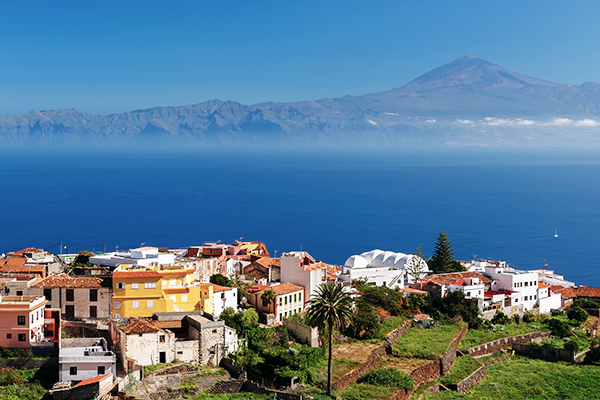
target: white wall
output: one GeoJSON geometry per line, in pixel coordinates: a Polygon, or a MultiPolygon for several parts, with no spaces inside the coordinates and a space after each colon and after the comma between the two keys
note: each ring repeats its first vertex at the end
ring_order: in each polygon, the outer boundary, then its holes
{"type": "Polygon", "coordinates": [[[238,299],[237,288],[231,288],[231,290],[227,290],[220,292],[213,292],[213,314],[215,317],[219,317],[225,308],[229,307],[233,308],[234,311],[238,312],[238,299]]]}

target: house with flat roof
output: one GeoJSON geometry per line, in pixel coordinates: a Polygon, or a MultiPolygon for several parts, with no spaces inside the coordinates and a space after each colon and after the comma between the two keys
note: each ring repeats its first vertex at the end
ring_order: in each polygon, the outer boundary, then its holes
{"type": "Polygon", "coordinates": [[[59,355],[59,381],[79,381],[105,375],[111,373],[116,376],[116,355],[112,352],[108,350],[106,339],[99,337],[94,338],[78,338],[62,339],[59,355]]]}
{"type": "Polygon", "coordinates": [[[154,265],[146,267],[135,265],[120,265],[113,273],[113,281],[112,314],[115,319],[126,317],[149,317],[156,312],[204,311],[209,313],[213,313],[213,288],[211,284],[201,283],[194,280],[195,271],[192,267],[185,269],[175,265],[154,265]]]}
{"type": "MultiPolygon", "coordinates": [[[[305,251],[294,251],[296,252],[283,253],[280,259],[281,269],[281,274],[280,278],[281,282],[287,282],[304,288],[304,295],[302,300],[309,300],[313,294],[315,294],[319,285],[327,283],[328,276],[327,265],[319,261],[317,261],[305,251]]],[[[278,318],[279,322],[282,319],[278,318]]]]}
{"type": "Polygon", "coordinates": [[[29,347],[33,343],[39,343],[44,340],[45,311],[47,300],[42,296],[12,296],[0,295],[0,346],[10,348],[20,348],[29,347]]]}
{"type": "Polygon", "coordinates": [[[214,284],[211,284],[213,288],[213,315],[218,318],[224,310],[229,307],[230,308],[237,312],[238,310],[238,292],[237,288],[227,287],[222,286],[214,284]]]}

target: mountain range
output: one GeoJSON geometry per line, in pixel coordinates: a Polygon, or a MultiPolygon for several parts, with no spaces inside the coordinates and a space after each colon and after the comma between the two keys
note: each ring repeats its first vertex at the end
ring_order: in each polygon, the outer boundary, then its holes
{"type": "Polygon", "coordinates": [[[385,92],[310,101],[246,105],[233,101],[212,100],[193,105],[173,107],[157,107],[118,114],[104,115],[84,113],[71,109],[40,111],[0,116],[0,143],[6,146],[69,144],[89,145],[160,144],[228,145],[233,146],[257,145],[290,146],[302,145],[361,146],[403,146],[410,145],[481,146],[600,146],[600,85],[596,83],[561,84],[522,75],[468,54],[457,60],[428,72],[405,85],[385,92]]]}

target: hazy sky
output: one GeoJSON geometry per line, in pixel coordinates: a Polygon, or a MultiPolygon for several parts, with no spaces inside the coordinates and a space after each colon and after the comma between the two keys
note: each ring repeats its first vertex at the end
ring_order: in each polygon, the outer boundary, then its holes
{"type": "Polygon", "coordinates": [[[469,53],[523,74],[563,83],[600,82],[600,2],[596,1],[347,1],[59,1],[5,1],[0,4],[0,114],[11,114],[43,109],[75,108],[81,111],[106,114],[156,106],[192,104],[216,98],[252,104],[264,101],[294,101],[382,91],[401,86],[424,73],[469,53]]]}

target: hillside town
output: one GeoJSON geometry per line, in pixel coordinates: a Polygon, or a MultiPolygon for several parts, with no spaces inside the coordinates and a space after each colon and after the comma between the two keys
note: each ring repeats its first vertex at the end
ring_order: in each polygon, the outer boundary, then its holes
{"type": "MultiPolygon", "coordinates": [[[[23,357],[57,360],[58,380],[50,391],[55,399],[109,398],[118,394],[120,398],[138,382],[143,381],[153,366],[188,365],[197,368],[225,368],[233,378],[235,369],[230,360],[231,355],[248,350],[251,341],[241,321],[249,311],[256,316],[258,326],[285,330],[311,348],[323,346],[323,339],[304,316],[310,309],[312,299],[321,294],[323,285],[339,286],[355,300],[354,313],[360,318],[362,301],[372,289],[375,296],[397,295],[406,309],[395,313],[404,317],[403,323],[429,325],[441,319],[442,307],[424,309],[426,301],[435,305],[434,299],[463,299],[476,307],[476,318],[489,324],[505,318],[519,322],[531,315],[551,315],[569,307],[577,300],[600,301],[600,288],[579,286],[548,269],[515,270],[502,261],[481,260],[459,261],[455,271],[436,270],[419,254],[374,250],[349,256],[343,266],[317,260],[306,251],[290,251],[273,258],[264,243],[253,241],[236,241],[231,244],[209,242],[181,249],[170,249],[148,246],[98,254],[86,251],[75,254],[51,254],[41,249],[28,248],[2,255],[0,261],[0,347],[23,357]]],[[[371,308],[373,318],[362,327],[350,326],[360,338],[395,312],[382,305],[371,308]]],[[[265,381],[257,383],[272,388],[276,386],[265,381]]],[[[474,326],[465,314],[459,316],[474,326]]]]}

